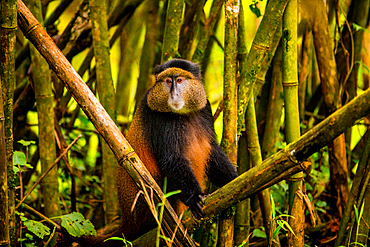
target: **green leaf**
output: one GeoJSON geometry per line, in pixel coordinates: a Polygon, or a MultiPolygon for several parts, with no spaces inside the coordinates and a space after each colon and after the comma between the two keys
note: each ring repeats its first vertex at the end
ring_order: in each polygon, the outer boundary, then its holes
{"type": "Polygon", "coordinates": [[[17,151],[15,151],[13,155],[13,170],[15,170],[19,171],[19,168],[14,169],[17,165],[24,166],[31,169],[34,168],[29,164],[27,164],[26,157],[26,156],[23,152],[17,151]]]}
{"type": "Polygon", "coordinates": [[[167,241],[171,241],[172,240],[168,237],[161,235],[158,237],[162,238],[167,241]]]}
{"type": "Polygon", "coordinates": [[[22,144],[24,146],[28,146],[32,144],[36,144],[36,142],[34,141],[26,141],[22,139],[23,140],[19,140],[18,143],[22,144]]]}
{"type": "Polygon", "coordinates": [[[13,165],[19,165],[23,166],[26,165],[27,161],[26,160],[26,156],[23,152],[17,151],[15,151],[13,155],[13,165]]]}
{"type": "Polygon", "coordinates": [[[25,236],[28,240],[33,240],[33,235],[26,233],[25,236]]]}
{"type": "Polygon", "coordinates": [[[77,212],[73,212],[73,213],[66,215],[61,216],[62,221],[61,225],[68,231],[68,233],[72,235],[72,236],[79,237],[83,235],[92,235],[96,236],[96,231],[94,227],[90,221],[89,220],[85,220],[82,214],[77,212]]]}
{"type": "Polygon", "coordinates": [[[17,166],[13,166],[13,171],[14,173],[18,173],[20,170],[17,166]]]}
{"type": "Polygon", "coordinates": [[[273,234],[272,238],[276,238],[275,237],[280,231],[281,228],[283,228],[279,225],[275,230],[273,233],[273,234]]]}
{"type": "Polygon", "coordinates": [[[255,237],[257,237],[266,239],[267,237],[266,238],[266,233],[260,229],[255,229],[253,232],[252,236],[255,237]]]}
{"type": "Polygon", "coordinates": [[[133,246],[132,242],[129,241],[125,239],[124,235],[122,234],[123,237],[112,237],[104,240],[103,242],[105,242],[109,240],[115,240],[122,241],[125,245],[126,246],[128,245],[133,246]]]}
{"type": "Polygon", "coordinates": [[[370,31],[368,29],[354,23],[352,23],[353,26],[356,31],[360,30],[370,33],[370,31]]]}
{"type": "Polygon", "coordinates": [[[359,222],[359,213],[357,208],[355,204],[354,206],[354,209],[356,218],[356,222],[359,222]]]}
{"type": "Polygon", "coordinates": [[[31,220],[25,220],[27,221],[23,221],[24,225],[28,228],[27,229],[38,237],[42,239],[43,239],[45,235],[49,235],[50,233],[50,229],[46,226],[39,222],[31,220]]]}
{"type": "Polygon", "coordinates": [[[270,194],[270,198],[272,211],[272,219],[275,219],[276,213],[275,203],[273,198],[272,195],[273,194],[270,194]]]}
{"type": "Polygon", "coordinates": [[[175,190],[177,191],[172,191],[165,194],[165,198],[167,198],[173,195],[181,193],[181,190],[175,190]]]}
{"type": "Polygon", "coordinates": [[[361,219],[363,215],[364,208],[365,202],[365,198],[361,206],[360,210],[359,219],[361,219]]]}
{"type": "Polygon", "coordinates": [[[284,225],[288,228],[291,233],[293,233],[294,236],[296,236],[294,232],[287,221],[282,221],[283,225],[284,225]]]}

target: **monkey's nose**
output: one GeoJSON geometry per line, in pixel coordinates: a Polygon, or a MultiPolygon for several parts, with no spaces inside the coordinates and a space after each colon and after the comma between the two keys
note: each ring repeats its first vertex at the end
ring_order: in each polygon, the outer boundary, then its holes
{"type": "Polygon", "coordinates": [[[171,99],[173,99],[173,100],[179,97],[179,93],[174,93],[176,94],[171,94],[171,99]]]}

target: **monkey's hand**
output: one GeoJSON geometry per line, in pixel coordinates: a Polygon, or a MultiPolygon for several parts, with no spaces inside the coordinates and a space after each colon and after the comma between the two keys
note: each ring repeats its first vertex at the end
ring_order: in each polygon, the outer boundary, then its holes
{"type": "Polygon", "coordinates": [[[205,214],[202,208],[202,205],[200,205],[205,203],[204,199],[204,195],[196,194],[189,198],[187,202],[190,205],[188,205],[191,211],[196,218],[199,219],[203,218],[205,214]]]}

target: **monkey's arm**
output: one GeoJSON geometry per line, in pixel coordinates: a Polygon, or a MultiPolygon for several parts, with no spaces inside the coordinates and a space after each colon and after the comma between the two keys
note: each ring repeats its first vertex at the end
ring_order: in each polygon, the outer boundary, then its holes
{"type": "Polygon", "coordinates": [[[184,157],[180,155],[176,156],[172,154],[165,159],[160,160],[158,164],[162,172],[164,177],[167,177],[168,185],[167,191],[181,190],[181,192],[178,196],[183,203],[190,208],[195,217],[200,218],[204,216],[204,213],[202,208],[201,203],[204,203],[202,190],[197,180],[192,171],[190,161],[184,157]]]}
{"type": "Polygon", "coordinates": [[[224,153],[221,148],[217,143],[215,139],[213,144],[212,142],[212,144],[211,153],[209,158],[207,170],[207,174],[211,182],[216,185],[220,187],[221,187],[228,183],[234,179],[238,176],[235,168],[230,162],[227,157],[224,153]]]}
{"type": "Polygon", "coordinates": [[[234,179],[238,176],[235,168],[230,162],[217,142],[215,135],[214,125],[211,107],[208,101],[206,107],[202,109],[202,114],[204,118],[205,123],[204,124],[207,128],[212,137],[211,144],[211,151],[207,166],[207,175],[212,183],[220,187],[224,186],[226,184],[234,179]]]}

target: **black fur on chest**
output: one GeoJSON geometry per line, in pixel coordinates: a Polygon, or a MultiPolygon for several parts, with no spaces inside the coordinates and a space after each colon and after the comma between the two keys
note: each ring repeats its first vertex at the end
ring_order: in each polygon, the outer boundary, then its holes
{"type": "Polygon", "coordinates": [[[143,126],[145,137],[158,163],[166,164],[166,160],[171,160],[171,155],[177,155],[181,153],[184,153],[187,146],[192,144],[188,137],[191,131],[195,132],[199,135],[203,135],[211,141],[215,141],[215,134],[209,101],[203,109],[186,115],[169,112],[160,112],[151,110],[147,105],[147,93],[141,102],[143,126]]]}

